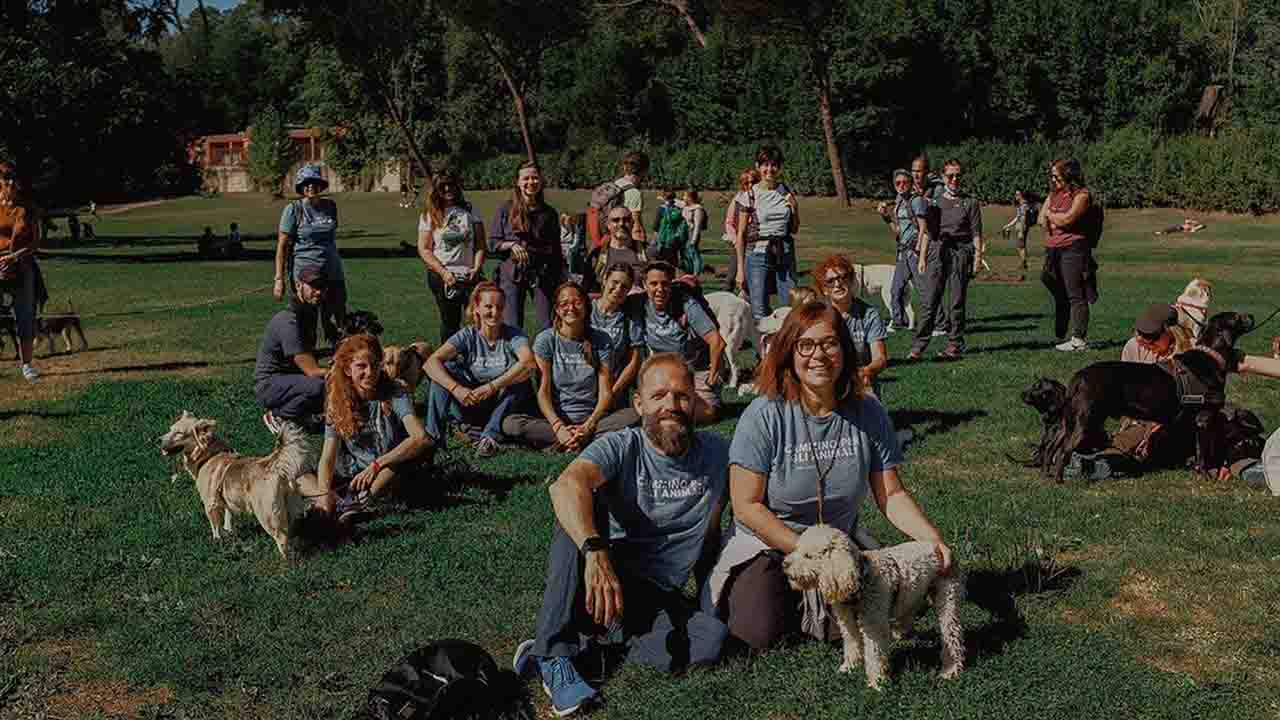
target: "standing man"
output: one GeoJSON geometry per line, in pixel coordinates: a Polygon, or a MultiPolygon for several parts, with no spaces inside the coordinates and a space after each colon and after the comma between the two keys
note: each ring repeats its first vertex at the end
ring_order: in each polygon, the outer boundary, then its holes
{"type": "Polygon", "coordinates": [[[322,303],[326,289],[327,279],[322,269],[315,267],[301,269],[294,281],[296,302],[276,313],[266,326],[257,354],[254,375],[256,400],[265,410],[263,422],[271,432],[277,433],[283,421],[296,422],[304,426],[321,427],[323,422],[326,369],[318,365],[315,353],[317,339],[314,315],[299,312],[298,304],[313,308],[322,303]]]}
{"type": "Polygon", "coordinates": [[[908,360],[920,360],[928,346],[934,329],[937,307],[944,302],[944,295],[949,286],[949,299],[945,301],[949,312],[949,337],[947,347],[937,355],[940,359],[949,360],[961,359],[965,351],[964,330],[968,283],[980,268],[984,248],[981,213],[977,200],[961,191],[962,167],[958,159],[950,159],[944,166],[945,191],[937,201],[938,228],[936,240],[927,236],[923,239],[918,270],[928,278],[922,321],[916,335],[908,360]]]}
{"type": "Polygon", "coordinates": [[[927,242],[929,235],[927,224],[930,204],[923,196],[912,192],[912,175],[905,170],[899,169],[893,173],[893,185],[897,196],[891,209],[888,203],[881,203],[878,209],[896,242],[896,263],[891,288],[890,322],[888,332],[908,328],[910,324],[906,310],[911,301],[910,288],[915,287],[918,293],[923,294],[923,279],[917,275],[920,242],[927,242]]]}
{"type": "Polygon", "coordinates": [[[721,405],[720,391],[721,385],[720,376],[722,359],[726,345],[714,320],[698,300],[689,296],[693,290],[674,292],[673,283],[676,273],[674,266],[661,261],[652,261],[645,267],[644,286],[646,294],[643,308],[633,315],[638,326],[633,328],[633,337],[642,337],[650,354],[673,353],[682,356],[693,373],[695,392],[699,400],[693,411],[695,420],[702,424],[716,422],[721,405]]]}
{"type": "MultiPolygon", "coordinates": [[[[937,238],[938,211],[937,202],[945,190],[945,184],[935,175],[931,175],[928,157],[922,153],[911,162],[912,190],[914,195],[922,197],[926,201],[928,213],[926,221],[928,235],[932,238],[937,238]]],[[[933,337],[947,336],[949,325],[946,308],[940,302],[936,311],[933,337]]],[[[923,299],[924,289],[918,284],[917,291],[923,299]]],[[[924,252],[921,248],[919,255],[924,258],[924,252]]]]}
{"type": "Polygon", "coordinates": [[[612,433],[595,440],[549,488],[557,521],[549,553],[543,604],[537,619],[536,638],[521,643],[512,662],[517,675],[536,667],[557,716],[568,716],[597,695],[597,690],[580,677],[572,659],[583,650],[583,635],[620,636],[627,649],[627,660],[671,671],[717,660],[729,629],[708,610],[689,611],[682,590],[691,575],[696,579],[700,596],[719,549],[720,525],[728,479],[728,441],[714,432],[693,432],[694,378],[680,355],[665,353],[651,356],[641,368],[634,404],[643,419],[642,426],[612,433]]]}
{"type": "Polygon", "coordinates": [[[623,188],[621,204],[632,214],[632,236],[643,247],[647,247],[647,237],[643,219],[644,199],[640,187],[647,175],[651,163],[646,153],[639,151],[631,151],[625,155],[622,161],[623,176],[614,181],[616,186],[623,188]]]}

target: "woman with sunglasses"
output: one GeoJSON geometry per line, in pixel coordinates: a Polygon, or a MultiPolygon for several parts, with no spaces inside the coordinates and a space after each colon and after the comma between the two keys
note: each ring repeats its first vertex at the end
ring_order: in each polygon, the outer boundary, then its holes
{"type": "Polygon", "coordinates": [[[533,352],[540,376],[536,397],[540,415],[514,414],[503,420],[503,433],[510,437],[520,439],[532,447],[575,452],[583,450],[596,435],[619,430],[637,423],[640,417],[630,406],[610,413],[613,402],[610,365],[614,359],[609,336],[593,328],[590,321],[592,313],[590,298],[581,285],[567,281],[556,290],[553,327],[543,331],[534,341],[533,352]]]}
{"type": "Polygon", "coordinates": [[[1086,225],[1092,217],[1092,199],[1079,162],[1073,159],[1055,161],[1050,168],[1050,179],[1053,190],[1041,209],[1039,221],[1044,227],[1045,260],[1041,280],[1051,294],[1055,308],[1055,335],[1059,343],[1054,349],[1065,353],[1086,350],[1090,310],[1089,305],[1097,299],[1096,285],[1092,279],[1096,270],[1086,233],[1086,225]]]}
{"type": "Polygon", "coordinates": [[[37,308],[47,296],[39,269],[35,260],[35,253],[40,241],[41,219],[37,211],[24,196],[15,165],[0,161],[0,292],[12,295],[18,347],[23,379],[34,383],[40,376],[33,364],[33,351],[37,308]]]}
{"type": "Polygon", "coordinates": [[[428,270],[427,283],[437,301],[441,319],[441,343],[450,338],[460,330],[463,312],[469,301],[470,289],[481,275],[486,256],[484,225],[465,198],[460,178],[452,170],[442,170],[436,177],[419,222],[418,253],[428,270]]]}
{"type": "Polygon", "coordinates": [[[833,619],[824,601],[815,593],[792,590],[782,568],[782,558],[795,549],[801,532],[821,522],[855,536],[862,502],[870,495],[890,523],[912,539],[934,543],[945,575],[951,568],[951,551],[900,480],[898,470],[903,458],[890,419],[879,401],[863,392],[862,380],[853,363],[854,343],[838,310],[815,302],[790,312],[754,378],[761,395],[747,407],[734,433],[730,451],[730,496],[735,520],[731,535],[712,573],[708,600],[728,625],[732,637],[754,650],[768,648],[789,632],[798,630],[823,640],[833,619]]]}
{"type": "Polygon", "coordinates": [[[840,311],[854,346],[854,365],[858,371],[862,386],[869,389],[878,398],[882,397],[876,378],[887,366],[887,330],[877,310],[857,296],[859,289],[852,263],[844,255],[835,255],[827,258],[818,265],[814,272],[818,290],[833,307],[840,311]]]}

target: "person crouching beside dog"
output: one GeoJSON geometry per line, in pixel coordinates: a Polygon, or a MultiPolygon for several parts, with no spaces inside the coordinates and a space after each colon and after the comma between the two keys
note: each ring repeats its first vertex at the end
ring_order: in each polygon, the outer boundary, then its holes
{"type": "Polygon", "coordinates": [[[485,281],[473,288],[467,314],[469,324],[443,343],[427,361],[427,373],[432,382],[428,402],[426,428],[438,447],[444,447],[448,422],[452,420],[483,428],[475,446],[479,457],[491,457],[499,452],[503,420],[528,396],[528,379],[534,367],[534,361],[527,337],[520,328],[504,323],[505,297],[502,289],[495,282],[485,281]]]}
{"type": "Polygon", "coordinates": [[[641,368],[634,405],[643,420],[641,428],[631,428],[599,437],[548,487],[557,521],[549,551],[545,589],[534,638],[521,643],[512,662],[516,674],[537,670],[557,716],[566,716],[594,698],[598,691],[580,677],[574,661],[584,650],[583,635],[604,635],[607,643],[625,643],[626,660],[671,672],[718,661],[728,630],[704,605],[698,612],[689,608],[682,591],[691,576],[702,589],[718,549],[729,465],[728,440],[713,432],[695,432],[695,381],[684,359],[674,352],[652,355],[641,368]]]}
{"type": "Polygon", "coordinates": [[[713,572],[709,596],[734,639],[754,650],[764,650],[795,629],[821,639],[834,637],[835,624],[830,610],[814,591],[800,595],[791,588],[783,569],[783,557],[796,549],[802,531],[823,522],[856,538],[860,507],[868,494],[893,525],[914,540],[933,543],[943,576],[951,573],[952,551],[900,481],[898,470],[903,458],[892,423],[882,405],[864,391],[853,361],[854,345],[842,316],[835,309],[814,302],[790,312],[754,380],[761,396],[752,401],[738,423],[730,449],[730,499],[736,521],[713,572]]]}
{"type": "Polygon", "coordinates": [[[318,468],[318,481],[327,494],[316,501],[317,510],[337,513],[339,523],[349,523],[368,512],[373,499],[383,497],[406,477],[425,481],[424,467],[431,464],[433,442],[414,410],[413,399],[382,370],[383,350],[378,340],[370,334],[348,336],[339,345],[325,383],[325,435],[318,468]]]}
{"type": "Polygon", "coordinates": [[[613,396],[610,366],[614,359],[609,336],[593,328],[589,320],[591,303],[587,292],[578,283],[566,282],[557,289],[553,297],[553,327],[541,332],[534,341],[533,352],[540,376],[536,397],[539,415],[516,413],[505,417],[502,426],[504,434],[537,448],[577,452],[585,448],[596,435],[616,431],[635,424],[640,419],[633,408],[628,407],[612,412],[613,396]]]}
{"type": "Polygon", "coordinates": [[[858,297],[853,266],[844,255],[833,255],[824,260],[813,272],[819,289],[830,304],[841,313],[855,348],[855,355],[852,359],[859,374],[861,387],[869,389],[879,400],[881,391],[876,379],[887,366],[888,359],[887,344],[887,330],[876,309],[858,297]]]}
{"type": "Polygon", "coordinates": [[[268,323],[259,346],[254,370],[255,398],[264,409],[263,422],[272,433],[278,433],[282,422],[294,422],[306,427],[316,427],[324,409],[326,369],[318,365],[315,352],[317,341],[316,324],[307,320],[315,316],[299,312],[296,305],[302,304],[314,307],[321,303],[327,290],[327,279],[322,270],[313,267],[302,269],[294,283],[297,302],[276,313],[268,323]]]}

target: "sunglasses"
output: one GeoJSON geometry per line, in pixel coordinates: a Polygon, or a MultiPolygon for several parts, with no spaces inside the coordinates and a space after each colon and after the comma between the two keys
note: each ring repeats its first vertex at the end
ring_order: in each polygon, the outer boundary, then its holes
{"type": "Polygon", "coordinates": [[[954,173],[944,173],[944,177],[948,179],[959,179],[962,175],[962,173],[956,172],[954,173]]]}

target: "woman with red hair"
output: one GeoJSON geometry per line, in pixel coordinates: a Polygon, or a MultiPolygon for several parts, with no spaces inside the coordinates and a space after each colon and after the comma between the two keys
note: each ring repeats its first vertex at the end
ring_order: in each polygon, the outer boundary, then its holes
{"type": "Polygon", "coordinates": [[[369,500],[383,495],[404,477],[418,475],[422,465],[430,463],[432,442],[414,411],[413,400],[382,371],[383,352],[379,341],[371,335],[362,334],[346,337],[337,347],[325,385],[325,436],[318,469],[319,484],[329,492],[316,505],[325,512],[337,509],[339,522],[350,522],[367,511],[369,500]]]}
{"type": "Polygon", "coordinates": [[[825,259],[814,271],[818,290],[833,307],[840,311],[854,344],[855,356],[854,360],[863,386],[869,388],[879,399],[880,391],[876,378],[887,366],[887,330],[877,310],[859,297],[861,285],[848,258],[842,255],[834,255],[825,259]]]}
{"type": "Polygon", "coordinates": [[[480,457],[494,456],[501,446],[503,420],[529,395],[528,380],[535,363],[528,338],[521,329],[503,322],[506,299],[503,290],[494,282],[486,281],[478,284],[473,290],[466,314],[467,325],[442,344],[427,361],[426,370],[432,382],[428,403],[426,429],[439,446],[443,446],[448,423],[452,421],[482,428],[475,447],[480,457]]]}
{"type": "Polygon", "coordinates": [[[796,630],[825,639],[831,612],[814,590],[801,594],[791,588],[781,566],[783,557],[794,550],[805,529],[821,522],[855,536],[860,508],[869,494],[892,525],[914,540],[935,543],[944,574],[950,572],[952,552],[898,478],[902,453],[884,406],[863,391],[861,377],[852,364],[854,344],[840,312],[824,304],[810,303],[790,312],[754,378],[760,394],[743,413],[731,442],[729,487],[735,525],[712,573],[709,599],[738,641],[754,649],[766,649],[787,633],[796,630]]]}

